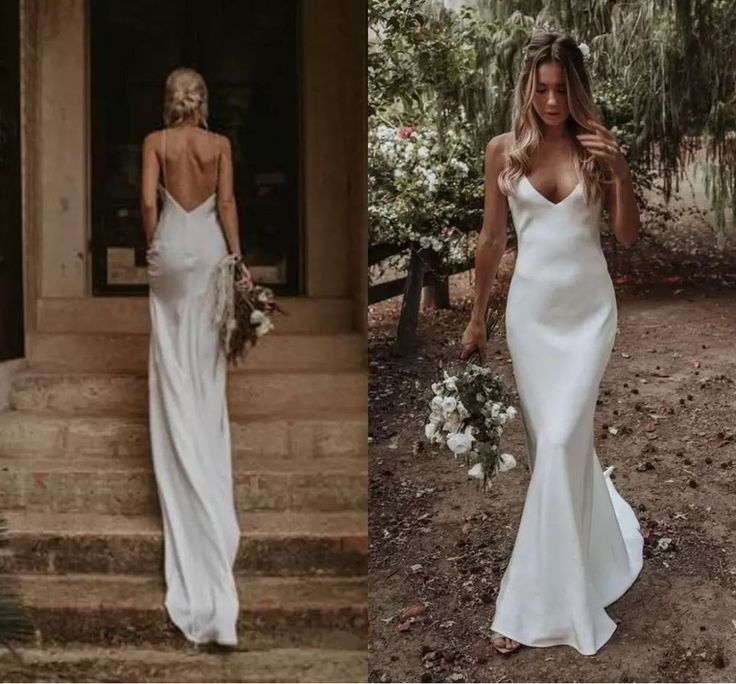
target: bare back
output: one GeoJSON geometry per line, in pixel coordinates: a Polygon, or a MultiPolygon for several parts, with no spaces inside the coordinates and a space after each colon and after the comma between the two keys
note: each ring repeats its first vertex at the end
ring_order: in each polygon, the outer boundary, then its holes
{"type": "Polygon", "coordinates": [[[141,212],[143,227],[149,243],[153,236],[158,219],[157,188],[163,188],[169,198],[186,212],[191,212],[212,197],[216,198],[216,209],[231,252],[241,254],[237,208],[234,192],[232,149],[228,138],[191,125],[184,125],[152,132],[144,139],[142,153],[141,212]]]}
{"type": "Polygon", "coordinates": [[[186,211],[191,211],[217,192],[221,146],[220,140],[218,135],[193,126],[184,126],[177,128],[169,128],[156,132],[159,139],[157,155],[161,172],[161,183],[170,196],[186,211]]]}

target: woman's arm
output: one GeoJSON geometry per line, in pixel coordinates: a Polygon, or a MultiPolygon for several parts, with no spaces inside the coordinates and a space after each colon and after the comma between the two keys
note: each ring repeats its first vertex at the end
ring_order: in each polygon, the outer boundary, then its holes
{"type": "Polygon", "coordinates": [[[237,208],[234,192],[232,153],[230,141],[226,136],[219,136],[221,148],[219,163],[216,204],[219,218],[223,229],[230,254],[242,255],[240,241],[237,208]]]}
{"type": "Polygon", "coordinates": [[[483,359],[485,352],[485,313],[493,284],[502,257],[506,249],[507,231],[508,202],[498,185],[498,178],[505,165],[505,153],[509,134],[494,137],[486,146],[485,161],[485,189],[483,221],[475,251],[475,294],[471,318],[462,340],[463,349],[461,357],[466,359],[477,347],[483,359]]]}
{"type": "Polygon", "coordinates": [[[606,199],[606,205],[610,218],[612,229],[619,242],[625,246],[632,246],[638,238],[640,227],[640,216],[635,196],[630,171],[627,163],[621,154],[622,159],[621,168],[615,169],[613,182],[608,191],[606,199]]]}
{"type": "Polygon", "coordinates": [[[142,150],[141,195],[140,209],[144,231],[149,245],[153,238],[158,218],[158,211],[156,193],[160,170],[159,162],[156,153],[156,133],[150,133],[144,140],[142,150]]]}
{"type": "Polygon", "coordinates": [[[609,164],[613,174],[613,181],[606,194],[605,200],[613,231],[620,243],[626,246],[632,246],[638,238],[640,227],[640,216],[635,196],[629,167],[625,157],[621,151],[615,136],[603,126],[594,121],[591,128],[596,132],[592,134],[581,134],[577,136],[581,143],[594,155],[609,164]]]}

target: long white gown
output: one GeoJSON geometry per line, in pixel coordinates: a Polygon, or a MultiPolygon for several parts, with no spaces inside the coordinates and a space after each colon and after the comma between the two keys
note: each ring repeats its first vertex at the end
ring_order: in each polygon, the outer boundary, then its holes
{"type": "Polygon", "coordinates": [[[611,636],[617,626],[604,609],[624,594],[639,574],[643,563],[643,540],[636,514],[615,489],[608,469],[604,474],[594,447],[594,415],[599,386],[613,346],[617,323],[616,297],[600,244],[601,201],[587,203],[581,183],[561,202],[555,204],[539,193],[525,176],[508,200],[518,240],[518,253],[507,301],[506,318],[507,336],[526,434],[532,472],[513,552],[501,582],[492,629],[527,646],[571,645],[584,655],[594,655],[611,636]]]}
{"type": "MultiPolygon", "coordinates": [[[[229,425],[226,398],[226,362],[219,345],[217,330],[213,322],[213,300],[212,277],[217,264],[227,253],[226,243],[216,213],[215,190],[202,204],[187,212],[168,192],[164,165],[163,208],[147,255],[150,287],[151,330],[149,364],[149,403],[152,458],[163,520],[164,544],[165,606],[171,619],[189,640],[199,644],[212,641],[232,646],[237,643],[236,624],[239,604],[233,571],[240,535],[234,504],[229,425]]],[[[161,159],[166,159],[164,130],[161,159]]]]}

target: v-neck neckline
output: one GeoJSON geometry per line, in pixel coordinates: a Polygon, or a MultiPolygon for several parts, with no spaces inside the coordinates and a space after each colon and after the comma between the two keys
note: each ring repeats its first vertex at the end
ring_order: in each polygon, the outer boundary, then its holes
{"type": "Polygon", "coordinates": [[[522,176],[527,182],[534,192],[548,204],[553,207],[558,207],[569,199],[577,190],[581,185],[580,180],[571,191],[571,192],[559,201],[555,203],[543,194],[537,189],[527,175],[522,176]]]}

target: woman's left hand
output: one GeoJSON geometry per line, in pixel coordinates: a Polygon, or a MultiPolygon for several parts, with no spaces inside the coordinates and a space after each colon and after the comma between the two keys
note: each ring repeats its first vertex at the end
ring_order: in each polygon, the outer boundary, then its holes
{"type": "Polygon", "coordinates": [[[581,133],[576,136],[580,142],[591,154],[607,163],[611,168],[615,176],[621,176],[626,174],[628,170],[628,165],[619,145],[618,141],[615,135],[601,124],[597,122],[591,122],[590,127],[595,131],[592,133],[581,133]]]}

